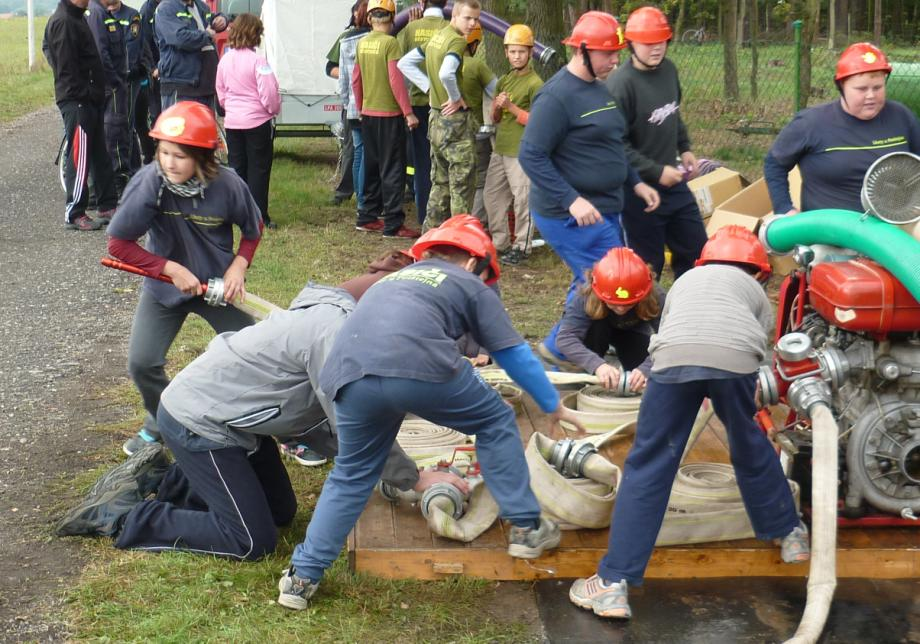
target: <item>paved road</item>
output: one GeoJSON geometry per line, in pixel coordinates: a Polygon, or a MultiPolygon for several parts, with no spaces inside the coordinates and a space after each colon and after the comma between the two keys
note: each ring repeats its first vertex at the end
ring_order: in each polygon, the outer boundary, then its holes
{"type": "Polygon", "coordinates": [[[83,561],[79,541],[51,538],[52,522],[66,504],[51,491],[90,464],[88,459],[116,441],[86,429],[121,415],[125,412],[98,398],[101,392],[124,377],[125,348],[137,283],[129,277],[98,266],[98,260],[105,252],[105,233],[68,231],[63,228],[63,198],[53,161],[61,135],[60,115],[54,107],[38,111],[8,126],[0,126],[0,345],[4,357],[0,373],[0,636],[0,641],[65,639],[67,634],[60,618],[60,604],[68,576],[78,573],[83,561]]]}

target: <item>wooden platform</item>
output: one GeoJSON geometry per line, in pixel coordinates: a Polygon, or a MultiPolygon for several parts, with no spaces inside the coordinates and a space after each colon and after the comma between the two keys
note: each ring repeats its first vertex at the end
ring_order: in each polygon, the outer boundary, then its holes
{"type": "MultiPolygon", "coordinates": [[[[348,541],[349,560],[351,569],[389,578],[437,579],[450,575],[462,575],[500,580],[528,580],[553,577],[566,578],[590,576],[606,550],[608,530],[564,531],[560,548],[531,563],[507,556],[507,527],[498,522],[473,543],[465,544],[431,534],[417,507],[391,505],[375,492],[348,541]]],[[[747,540],[655,548],[646,578],[753,577],[800,577],[808,575],[808,564],[788,565],[780,563],[778,547],[751,538],[747,540]]],[[[838,531],[837,577],[888,579],[920,578],[920,529],[846,529],[838,531]]],[[[686,461],[729,462],[721,431],[705,431],[686,461]]],[[[518,421],[523,441],[527,440],[535,429],[547,431],[547,420],[526,395],[526,403],[518,421]]],[[[626,438],[607,454],[621,466],[630,443],[626,438]]]]}

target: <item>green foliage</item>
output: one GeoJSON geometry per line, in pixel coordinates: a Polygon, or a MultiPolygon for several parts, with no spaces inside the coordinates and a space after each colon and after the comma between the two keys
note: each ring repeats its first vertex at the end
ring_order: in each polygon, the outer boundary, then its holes
{"type": "Polygon", "coordinates": [[[2,46],[0,60],[0,123],[6,122],[31,112],[39,107],[53,103],[54,95],[52,74],[40,50],[42,37],[47,18],[35,18],[36,71],[28,71],[28,40],[27,21],[24,17],[0,20],[0,42],[2,46]]]}

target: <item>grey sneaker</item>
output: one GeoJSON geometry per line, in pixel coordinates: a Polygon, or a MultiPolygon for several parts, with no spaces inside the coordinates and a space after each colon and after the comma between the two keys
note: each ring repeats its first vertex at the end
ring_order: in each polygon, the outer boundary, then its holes
{"type": "Polygon", "coordinates": [[[601,617],[625,619],[631,618],[631,611],[628,601],[627,581],[623,580],[606,585],[600,577],[595,574],[589,578],[576,580],[571,587],[569,593],[570,601],[579,607],[590,610],[601,617]]]}
{"type": "Polygon", "coordinates": [[[284,607],[295,610],[303,610],[307,608],[309,599],[313,596],[317,589],[319,584],[311,582],[309,579],[300,579],[294,572],[293,565],[285,570],[278,584],[279,592],[278,604],[284,607]]]}
{"type": "Polygon", "coordinates": [[[809,535],[807,527],[800,521],[798,525],[787,535],[780,540],[781,552],[781,557],[783,562],[788,564],[804,562],[810,560],[810,554],[809,535]]]}
{"type": "Polygon", "coordinates": [[[162,440],[158,432],[152,431],[142,428],[138,433],[131,437],[123,444],[122,449],[125,454],[130,456],[136,451],[146,445],[151,444],[160,444],[162,440]]]}
{"type": "Polygon", "coordinates": [[[68,512],[57,526],[56,531],[57,536],[68,536],[83,535],[115,536],[120,530],[125,516],[142,500],[136,483],[132,480],[121,480],[110,486],[103,486],[97,490],[93,489],[83,502],[68,512]]]}
{"type": "Polygon", "coordinates": [[[135,483],[142,498],[157,490],[170,464],[166,449],[160,442],[146,443],[133,453],[128,459],[116,466],[100,477],[90,490],[87,496],[100,493],[103,489],[113,487],[123,481],[130,481],[135,483]]]}
{"type": "Polygon", "coordinates": [[[537,529],[512,526],[510,532],[508,554],[513,557],[528,559],[534,559],[540,557],[546,549],[554,549],[560,544],[561,534],[557,525],[551,520],[541,517],[540,524],[537,529]]]}

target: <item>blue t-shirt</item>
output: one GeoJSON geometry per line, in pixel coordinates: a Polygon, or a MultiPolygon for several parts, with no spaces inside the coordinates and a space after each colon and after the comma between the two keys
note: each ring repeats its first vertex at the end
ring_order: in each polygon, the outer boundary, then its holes
{"type": "Polygon", "coordinates": [[[844,112],[839,100],[800,111],[776,138],[765,161],[764,172],[774,212],[786,214],[793,206],[789,193],[787,174],[798,163],[802,177],[801,211],[838,208],[862,212],[860,194],[864,176],[872,163],[885,154],[898,151],[920,153],[920,125],[915,115],[902,104],[888,100],[877,116],[870,120],[863,120],[844,112]]]}
{"type": "MultiPolygon", "coordinates": [[[[232,170],[220,166],[219,175],[204,188],[204,197],[181,197],[167,190],[157,173],[155,163],[150,163],[137,172],[128,184],[108,229],[108,234],[118,239],[137,240],[147,233],[146,249],[151,253],[183,265],[204,283],[211,277],[222,277],[234,258],[233,223],[239,227],[244,238],[254,241],[260,237],[261,213],[244,181],[232,170]]],[[[173,307],[194,297],[183,293],[170,284],[146,278],[143,285],[161,305],[173,307]]]]}
{"type": "Polygon", "coordinates": [[[519,162],[531,181],[530,204],[532,211],[542,216],[563,219],[569,217],[568,209],[578,196],[588,199],[603,215],[620,213],[623,205],[623,183],[633,186],[641,180],[628,163],[625,148],[626,120],[602,81],[586,82],[563,67],[535,95],[519,153],[519,162]]]}
{"type": "Polygon", "coordinates": [[[491,353],[522,344],[523,340],[513,327],[497,294],[476,276],[446,261],[433,259],[419,262],[383,278],[365,293],[337,336],[320,376],[320,387],[332,401],[342,387],[367,375],[414,379],[432,382],[447,382],[457,375],[464,361],[457,347],[457,340],[467,333],[487,351],[491,353]]]}

